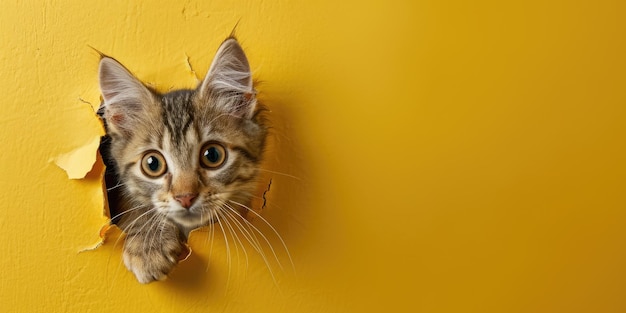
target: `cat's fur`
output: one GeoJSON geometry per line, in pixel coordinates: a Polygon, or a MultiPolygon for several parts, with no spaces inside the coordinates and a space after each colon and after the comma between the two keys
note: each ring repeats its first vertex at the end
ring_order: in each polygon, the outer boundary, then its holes
{"type": "Polygon", "coordinates": [[[160,94],[144,85],[119,63],[112,58],[104,57],[100,61],[99,80],[103,98],[100,112],[105,122],[107,132],[102,151],[105,161],[117,180],[114,188],[119,191],[116,195],[117,209],[113,208],[116,223],[126,232],[123,256],[126,267],[143,283],[164,279],[177,263],[190,230],[213,222],[217,219],[246,209],[257,186],[256,179],[267,133],[267,129],[261,105],[257,102],[248,60],[236,39],[231,37],[222,43],[205,78],[195,90],[177,90],[164,94],[160,94]],[[212,150],[214,156],[205,156],[201,150],[208,142],[224,148],[225,160],[217,168],[202,167],[202,158],[216,158],[222,150],[212,150]],[[157,163],[146,154],[151,152],[162,155],[167,170],[156,178],[147,175],[157,163]]]}

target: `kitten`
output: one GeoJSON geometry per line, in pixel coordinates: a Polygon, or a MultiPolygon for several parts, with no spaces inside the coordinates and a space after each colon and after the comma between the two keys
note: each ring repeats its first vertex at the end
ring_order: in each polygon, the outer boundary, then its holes
{"type": "Polygon", "coordinates": [[[262,107],[257,101],[248,61],[242,48],[234,37],[229,37],[221,45],[204,80],[193,90],[178,90],[161,94],[144,85],[116,60],[103,55],[99,68],[99,81],[103,99],[99,112],[104,120],[107,134],[100,148],[107,165],[107,185],[114,186],[109,194],[110,204],[117,204],[117,208],[112,207],[113,220],[126,234],[123,255],[124,264],[142,284],[164,279],[177,263],[183,250],[189,231],[246,210],[256,186],[256,179],[267,133],[262,107]]]}

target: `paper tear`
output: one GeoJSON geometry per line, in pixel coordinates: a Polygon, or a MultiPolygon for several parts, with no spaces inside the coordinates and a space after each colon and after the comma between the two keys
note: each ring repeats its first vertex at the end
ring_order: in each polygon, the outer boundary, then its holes
{"type": "Polygon", "coordinates": [[[270,177],[269,183],[266,190],[264,191],[262,196],[263,202],[261,209],[261,210],[265,209],[266,205],[267,205],[267,201],[266,194],[270,191],[272,183],[272,179],[270,177]]]}
{"type": "Polygon", "coordinates": [[[196,72],[193,68],[190,62],[190,57],[185,52],[185,62],[189,71],[192,73],[195,78],[197,82],[201,81],[200,76],[199,78],[196,72]]]}
{"type": "Polygon", "coordinates": [[[102,226],[99,233],[100,240],[97,242],[91,245],[81,249],[77,252],[80,253],[89,252],[97,250],[99,248],[103,245],[104,245],[111,232],[114,232],[114,229],[118,229],[117,230],[118,235],[120,233],[119,228],[118,228],[114,225],[110,224],[110,223],[107,218],[107,223],[102,226]]]}
{"type": "Polygon", "coordinates": [[[82,102],[82,103],[89,104],[92,108],[93,110],[93,106],[92,103],[80,97],[78,97],[78,100],[82,102]]]}
{"type": "Polygon", "coordinates": [[[87,173],[91,170],[96,160],[97,151],[100,143],[100,136],[96,135],[87,143],[69,152],[59,155],[52,160],[57,166],[66,171],[69,179],[81,179],[85,177],[87,173]]]}
{"type": "Polygon", "coordinates": [[[192,250],[190,246],[186,243],[183,245],[183,249],[180,254],[178,260],[179,263],[181,263],[185,261],[191,256],[192,252],[192,250]]]}
{"type": "Polygon", "coordinates": [[[91,246],[89,246],[78,251],[79,255],[81,253],[87,252],[94,251],[100,247],[104,244],[104,239],[101,239],[100,241],[95,244],[91,246]]]}

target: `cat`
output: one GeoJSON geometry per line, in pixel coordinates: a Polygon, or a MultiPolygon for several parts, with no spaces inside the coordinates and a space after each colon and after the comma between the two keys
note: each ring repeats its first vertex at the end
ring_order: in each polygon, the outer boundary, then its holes
{"type": "Polygon", "coordinates": [[[114,222],[126,233],[123,251],[123,262],[141,284],[165,279],[178,262],[190,231],[222,219],[231,218],[248,210],[257,182],[259,167],[265,146],[268,128],[264,114],[265,108],[257,101],[248,59],[236,38],[230,35],[220,46],[205,78],[194,90],[177,90],[161,94],[143,84],[115,59],[102,55],[99,66],[99,83],[103,100],[99,110],[106,129],[106,136],[101,143],[101,153],[107,167],[107,186],[111,186],[108,196],[114,222]]]}

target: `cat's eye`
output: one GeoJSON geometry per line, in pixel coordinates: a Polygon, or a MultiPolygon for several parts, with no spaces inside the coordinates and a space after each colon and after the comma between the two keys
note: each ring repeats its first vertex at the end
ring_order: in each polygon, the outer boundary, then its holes
{"type": "Polygon", "coordinates": [[[227,155],[225,148],[221,145],[214,142],[206,143],[201,150],[200,162],[202,166],[206,168],[213,169],[220,167],[226,161],[227,155]]]}
{"type": "Polygon", "coordinates": [[[162,176],[167,170],[167,165],[165,160],[163,156],[159,152],[155,151],[150,151],[145,153],[142,159],[141,164],[141,168],[143,173],[147,176],[152,178],[156,178],[162,176]]]}

